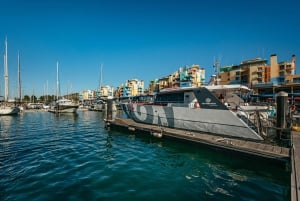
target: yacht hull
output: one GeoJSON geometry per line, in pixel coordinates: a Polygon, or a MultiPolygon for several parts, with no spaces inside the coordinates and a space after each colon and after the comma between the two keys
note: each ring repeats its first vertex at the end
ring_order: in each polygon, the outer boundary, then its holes
{"type": "Polygon", "coordinates": [[[19,113],[20,111],[21,110],[17,107],[4,107],[0,108],[0,115],[14,115],[19,113]]]}
{"type": "Polygon", "coordinates": [[[56,106],[52,109],[47,110],[50,112],[57,113],[76,113],[78,108],[78,106],[77,105],[71,106],[73,105],[69,105],[67,106],[58,106],[58,107],[56,106]]]}
{"type": "Polygon", "coordinates": [[[177,107],[171,106],[173,107],[154,105],[147,105],[131,103],[123,104],[123,109],[130,118],[137,122],[150,124],[157,125],[164,127],[175,128],[193,131],[209,133],[231,137],[244,138],[254,140],[264,140],[261,136],[244,122],[233,112],[229,110],[208,109],[198,108],[177,107]]]}

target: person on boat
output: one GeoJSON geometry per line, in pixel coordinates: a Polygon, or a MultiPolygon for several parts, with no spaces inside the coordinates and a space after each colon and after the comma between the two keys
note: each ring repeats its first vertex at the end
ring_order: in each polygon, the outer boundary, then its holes
{"type": "Polygon", "coordinates": [[[224,98],[223,94],[220,94],[218,98],[223,104],[224,102],[224,98]]]}
{"type": "Polygon", "coordinates": [[[293,114],[295,114],[296,110],[296,105],[293,103],[290,107],[290,112],[293,114]]]}

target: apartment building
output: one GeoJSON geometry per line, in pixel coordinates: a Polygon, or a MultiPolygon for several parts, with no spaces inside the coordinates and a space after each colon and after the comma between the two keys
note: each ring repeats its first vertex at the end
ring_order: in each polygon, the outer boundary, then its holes
{"type": "Polygon", "coordinates": [[[219,84],[240,84],[252,86],[253,85],[266,82],[269,76],[267,76],[267,71],[265,70],[267,65],[267,60],[265,60],[260,58],[256,58],[254,59],[246,60],[242,62],[238,65],[227,66],[220,68],[220,72],[218,74],[219,84]]]}
{"type": "Polygon", "coordinates": [[[83,91],[82,91],[80,99],[84,102],[84,101],[88,101],[95,100],[97,98],[96,93],[96,91],[92,90],[85,90],[83,91]]]}
{"type": "Polygon", "coordinates": [[[113,87],[112,87],[108,85],[104,85],[106,86],[101,86],[99,89],[98,97],[101,98],[105,99],[109,97],[112,97],[113,95],[113,87]]]}
{"type": "Polygon", "coordinates": [[[150,81],[149,88],[149,93],[153,93],[165,88],[184,87],[189,87],[193,86],[196,87],[201,86],[205,84],[205,69],[200,67],[201,66],[197,65],[194,64],[190,66],[181,67],[176,71],[169,75],[155,80],[150,81]]]}
{"type": "Polygon", "coordinates": [[[247,86],[253,89],[255,93],[264,101],[267,99],[274,99],[276,93],[280,91],[284,91],[290,94],[288,96],[300,96],[300,75],[295,74],[296,70],[296,56],[292,54],[291,61],[286,61],[278,62],[278,58],[276,54],[272,54],[270,57],[270,61],[260,58],[258,58],[242,61],[240,65],[225,66],[221,68],[218,74],[219,84],[242,84],[247,86]]]}
{"type": "Polygon", "coordinates": [[[144,82],[143,80],[133,79],[129,79],[131,80],[127,80],[126,83],[122,84],[118,87],[117,88],[114,93],[114,96],[119,98],[124,97],[128,97],[140,95],[144,94],[144,82]]]}

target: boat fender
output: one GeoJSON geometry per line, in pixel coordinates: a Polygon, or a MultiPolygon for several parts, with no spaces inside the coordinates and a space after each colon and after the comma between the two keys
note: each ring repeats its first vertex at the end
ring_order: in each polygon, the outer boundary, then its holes
{"type": "Polygon", "coordinates": [[[198,102],[195,102],[194,104],[194,108],[200,108],[200,106],[198,102]]]}
{"type": "Polygon", "coordinates": [[[133,131],[135,131],[135,127],[128,127],[128,130],[133,131]]]}
{"type": "Polygon", "coordinates": [[[292,131],[295,131],[300,132],[300,127],[298,126],[292,126],[292,131]]]}
{"type": "Polygon", "coordinates": [[[154,137],[158,138],[162,138],[163,135],[162,132],[153,132],[151,133],[154,137]]]}

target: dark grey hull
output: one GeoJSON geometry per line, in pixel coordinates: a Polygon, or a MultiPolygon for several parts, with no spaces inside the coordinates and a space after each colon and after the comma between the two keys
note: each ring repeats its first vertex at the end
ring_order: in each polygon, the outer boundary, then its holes
{"type": "Polygon", "coordinates": [[[151,105],[145,105],[139,104],[129,103],[123,105],[123,109],[127,114],[132,119],[137,122],[157,125],[165,127],[176,128],[194,131],[216,134],[225,136],[232,137],[244,138],[254,140],[264,140],[256,131],[251,128],[231,111],[229,110],[189,108],[187,107],[174,107],[151,105]]]}

